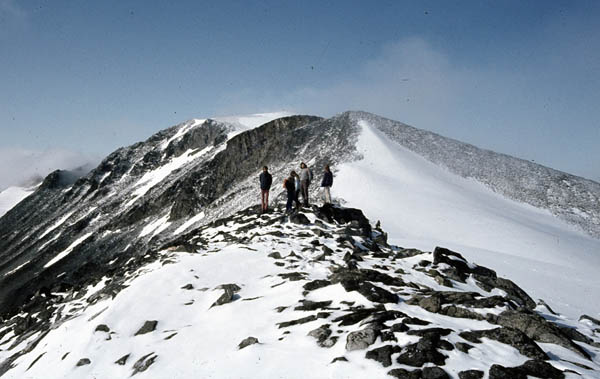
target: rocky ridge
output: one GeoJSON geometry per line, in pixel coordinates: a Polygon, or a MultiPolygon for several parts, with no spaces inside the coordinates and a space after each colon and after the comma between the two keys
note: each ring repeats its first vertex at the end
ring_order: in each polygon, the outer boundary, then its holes
{"type": "Polygon", "coordinates": [[[51,372],[56,377],[109,377],[129,375],[159,377],[174,366],[200,374],[208,369],[196,366],[171,352],[176,347],[200,351],[204,348],[229,357],[225,365],[235,362],[253,378],[261,369],[241,359],[251,354],[262,359],[271,372],[287,372],[286,378],[301,376],[277,361],[291,348],[298,365],[310,364],[325,376],[332,369],[341,377],[356,377],[364,366],[370,375],[404,378],[592,378],[600,376],[600,323],[589,315],[577,322],[557,315],[544,303],[535,301],[513,281],[498,277],[493,270],[467,262],[460,254],[438,246],[431,252],[388,245],[386,232],[370,223],[360,210],[327,206],[308,208],[288,217],[278,209],[268,214],[259,214],[254,206],[204,225],[133,258],[121,256],[106,273],[88,276],[82,286],[41,292],[31,297],[18,314],[0,323],[0,376],[19,377],[51,372]],[[146,298],[134,290],[161,280],[155,294],[146,298]],[[65,330],[82,335],[84,343],[69,343],[59,338],[65,330]],[[204,326],[204,316],[235,323],[234,331],[219,322],[204,326]],[[147,313],[123,314],[132,300],[147,313]],[[144,301],[159,302],[170,310],[162,312],[154,307],[143,307],[144,301]],[[246,317],[257,309],[259,321],[246,317]],[[218,338],[210,339],[213,328],[218,338]]]}

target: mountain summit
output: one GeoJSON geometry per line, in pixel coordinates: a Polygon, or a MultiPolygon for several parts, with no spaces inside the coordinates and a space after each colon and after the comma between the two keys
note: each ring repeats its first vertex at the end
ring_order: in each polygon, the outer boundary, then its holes
{"type": "MultiPolygon", "coordinates": [[[[188,376],[195,372],[234,377],[292,376],[308,363],[350,378],[359,366],[401,377],[455,377],[468,366],[491,377],[546,374],[562,378],[569,369],[585,376],[598,369],[597,310],[582,291],[600,290],[597,275],[600,228],[600,184],[508,156],[498,154],[363,112],[347,112],[329,119],[312,116],[286,116],[251,129],[236,119],[191,120],[162,131],[142,142],[115,151],[84,177],[75,180],[63,171],[52,172],[34,192],[0,218],[0,328],[0,374],[37,377],[58,364],[55,377],[145,375],[149,377],[188,376]],[[271,198],[274,205],[283,202],[282,179],[303,160],[318,174],[325,163],[334,167],[334,208],[308,208],[288,219],[277,211],[261,217],[249,207],[258,202],[257,176],[261,166],[267,164],[274,178],[271,198]],[[525,284],[523,289],[490,269],[467,262],[469,257],[496,264],[525,284]],[[542,282],[548,276],[562,276],[565,272],[579,281],[542,282]],[[554,314],[550,306],[530,298],[531,289],[565,315],[554,314]],[[370,224],[365,216],[382,220],[388,234],[370,224]],[[483,338],[499,344],[468,351],[483,338]],[[279,356],[277,363],[256,364],[265,356],[279,356]],[[297,360],[297,350],[309,344],[306,355],[297,360]],[[232,361],[239,365],[240,371],[225,371],[232,361]],[[190,355],[182,355],[177,345],[190,347],[190,355]],[[195,352],[211,358],[198,362],[195,352]],[[74,341],[59,348],[65,337],[74,341]],[[391,328],[397,318],[404,325],[391,328]],[[393,245],[420,247],[411,250],[393,245]],[[502,351],[497,361],[493,351],[502,351]],[[239,313],[252,315],[242,320],[239,313]]],[[[311,185],[311,197],[318,197],[318,186],[311,185]]],[[[482,377],[474,372],[460,377],[482,377]]]]}

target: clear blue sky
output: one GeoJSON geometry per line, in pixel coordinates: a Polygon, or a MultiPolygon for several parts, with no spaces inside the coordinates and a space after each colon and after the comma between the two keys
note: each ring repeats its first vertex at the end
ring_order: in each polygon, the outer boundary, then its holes
{"type": "Polygon", "coordinates": [[[533,161],[600,181],[600,1],[186,1],[64,1],[0,0],[0,152],[76,151],[103,157],[117,148],[144,139],[155,132],[189,118],[283,110],[329,116],[351,109],[369,111],[480,146],[533,161]]]}

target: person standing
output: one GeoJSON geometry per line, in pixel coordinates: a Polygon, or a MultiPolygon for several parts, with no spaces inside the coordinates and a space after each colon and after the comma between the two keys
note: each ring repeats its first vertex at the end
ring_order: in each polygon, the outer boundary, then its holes
{"type": "Polygon", "coordinates": [[[306,207],[310,206],[309,205],[309,187],[311,179],[311,173],[309,169],[303,161],[300,166],[301,170],[300,176],[301,186],[301,190],[303,198],[303,205],[306,207]]]}
{"type": "Polygon", "coordinates": [[[294,171],[292,171],[294,175],[295,183],[295,197],[294,201],[295,203],[296,209],[300,209],[299,195],[301,187],[301,183],[299,175],[294,171]]]}
{"type": "Polygon", "coordinates": [[[269,193],[272,182],[272,175],[268,171],[267,165],[262,167],[262,172],[259,176],[260,185],[261,191],[261,203],[262,209],[261,209],[263,213],[268,211],[268,203],[269,193]]]}
{"type": "Polygon", "coordinates": [[[331,171],[330,170],[329,165],[325,165],[324,170],[323,178],[321,184],[322,189],[323,187],[323,195],[324,203],[327,204],[331,204],[331,198],[330,189],[333,183],[333,176],[331,171]]]}
{"type": "Polygon", "coordinates": [[[289,177],[284,180],[283,185],[287,192],[286,213],[289,213],[288,214],[292,212],[292,207],[295,197],[295,177],[297,174],[293,171],[292,171],[289,176],[289,177]]]}

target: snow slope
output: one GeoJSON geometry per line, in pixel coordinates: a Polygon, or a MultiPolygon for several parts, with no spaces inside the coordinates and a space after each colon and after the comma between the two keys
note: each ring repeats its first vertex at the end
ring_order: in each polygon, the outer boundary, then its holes
{"type": "Polygon", "coordinates": [[[438,245],[461,251],[469,260],[495,269],[501,275],[511,278],[535,298],[541,298],[554,306],[556,310],[575,319],[583,313],[600,316],[600,241],[582,233],[543,210],[504,198],[478,182],[460,177],[445,170],[392,141],[366,121],[361,121],[362,133],[356,146],[363,157],[360,161],[345,164],[338,168],[332,190],[333,195],[347,201],[349,206],[361,207],[371,220],[381,220],[383,226],[393,238],[393,242],[401,246],[430,249],[438,245]]]}
{"type": "MultiPolygon", "coordinates": [[[[121,378],[134,376],[141,378],[383,378],[391,370],[419,368],[394,360],[385,366],[365,355],[366,351],[396,344],[405,347],[419,341],[418,332],[424,328],[434,333],[445,328],[444,341],[458,346],[465,341],[462,332],[496,328],[489,321],[452,317],[429,312],[408,300],[421,289],[478,293],[483,297],[502,295],[503,291],[484,292],[471,278],[466,282],[451,281],[448,286],[438,283],[421,265],[426,260],[432,261],[432,254],[383,247],[383,256],[364,252],[359,264],[362,270],[385,277],[376,282],[379,289],[398,291],[401,301],[383,303],[368,299],[363,291],[350,290],[341,282],[328,282],[331,273],[346,266],[344,255],[369,242],[360,236],[347,237],[347,226],[326,222],[315,223],[315,214],[305,213],[309,224],[299,225],[287,221],[280,211],[262,216],[253,212],[242,212],[223,222],[196,230],[181,240],[188,247],[173,245],[158,252],[154,261],[126,274],[119,293],[113,294],[110,281],[105,279],[78,293],[54,293],[65,302],[55,304],[51,318],[54,323],[47,333],[17,336],[9,329],[0,328],[0,362],[6,359],[12,367],[2,376],[6,378],[121,378]],[[379,321],[381,329],[389,329],[403,319],[406,330],[392,332],[368,343],[368,347],[350,348],[348,342],[377,322],[376,315],[389,317],[379,321]],[[332,325],[326,346],[319,346],[317,339],[307,333],[332,325]],[[238,344],[248,337],[255,337],[259,342],[240,349],[238,344]],[[402,283],[412,283],[395,290],[401,284],[381,283],[391,279],[391,273],[402,283]],[[236,288],[222,303],[216,303],[224,297],[224,285],[236,288]],[[308,289],[315,280],[326,281],[324,286],[308,289]],[[18,351],[26,352],[20,356],[11,356],[18,351]],[[149,321],[155,325],[143,329],[149,321]],[[334,361],[341,356],[345,361],[334,361]]],[[[491,365],[518,366],[529,360],[513,347],[495,340],[486,340],[465,353],[453,347],[442,350],[447,359],[442,369],[453,378],[466,369],[488,371],[491,365]]],[[[548,363],[559,370],[573,370],[565,378],[593,378],[600,368],[597,357],[588,360],[572,351],[553,344],[539,344],[549,354],[548,363]]],[[[504,305],[491,308],[476,308],[476,312],[498,314],[510,307],[504,305]]],[[[579,324],[577,329],[591,336],[593,325],[579,324]]],[[[586,350],[596,354],[600,348],[585,344],[586,350]]]]}
{"type": "Polygon", "coordinates": [[[229,116],[217,117],[213,118],[214,120],[227,123],[232,125],[236,128],[238,132],[255,128],[276,119],[289,116],[293,114],[286,111],[281,111],[277,112],[261,113],[245,115],[229,116]]]}
{"type": "Polygon", "coordinates": [[[17,204],[35,191],[35,187],[31,188],[10,187],[0,192],[0,217],[2,216],[11,209],[17,204]]]}

